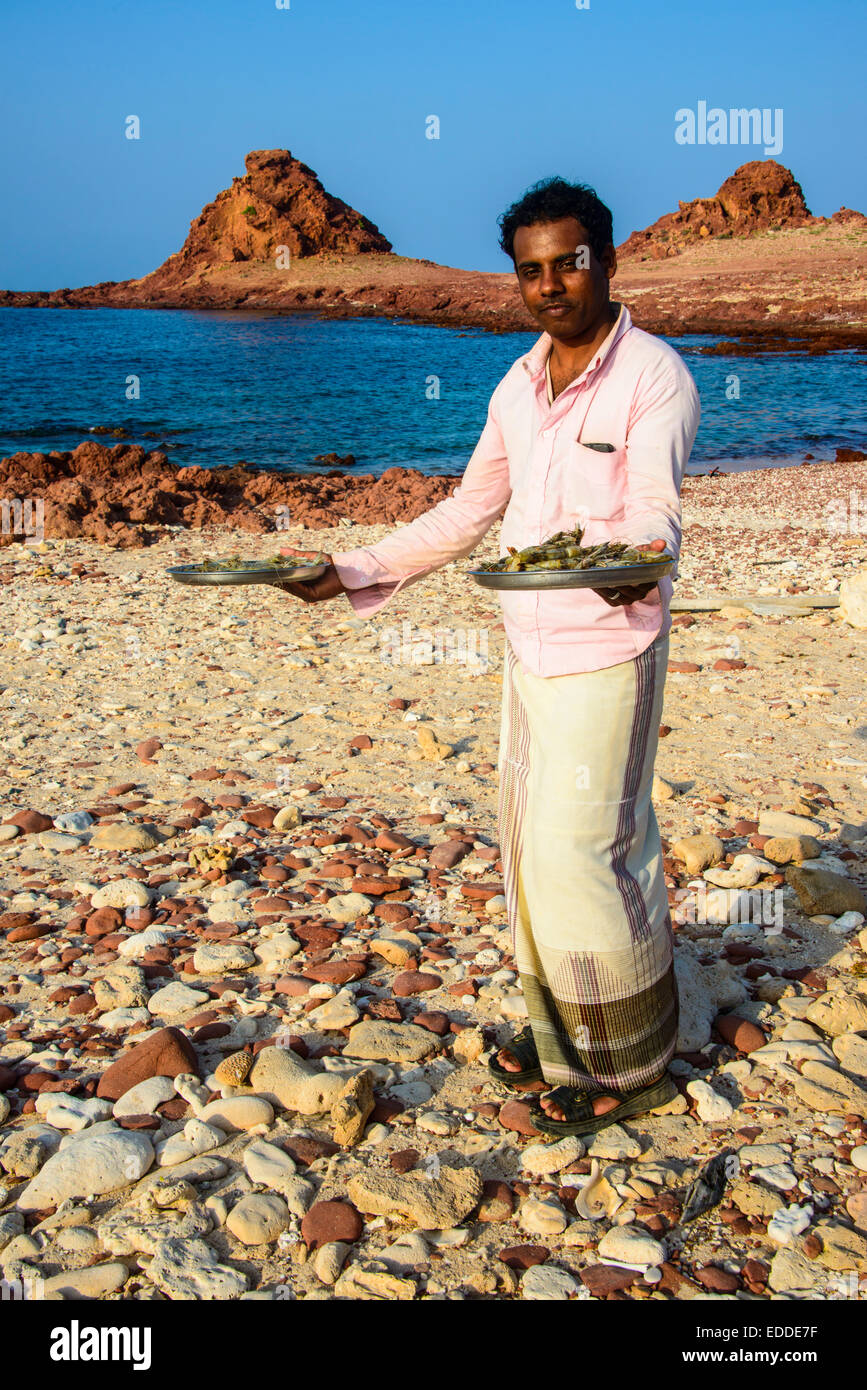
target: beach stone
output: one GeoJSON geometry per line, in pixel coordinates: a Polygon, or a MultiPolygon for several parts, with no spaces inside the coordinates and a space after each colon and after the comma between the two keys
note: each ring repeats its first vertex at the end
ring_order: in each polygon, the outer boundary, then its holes
{"type": "Polygon", "coordinates": [[[69,1197],[102,1195],[124,1187],[138,1180],[153,1165],[155,1154],[150,1139],[142,1131],[117,1130],[79,1137],[74,1143],[51,1156],[18,1198],[17,1205],[21,1211],[32,1211],[57,1206],[69,1197]]]}
{"type": "Polygon", "coordinates": [[[268,1244],[275,1240],[290,1225],[290,1213],[285,1201],[276,1193],[245,1195],[232,1209],[226,1221],[226,1228],[245,1245],[259,1245],[268,1244]]]}
{"type": "Polygon", "coordinates": [[[342,991],[305,1015],[305,1023],[318,1030],[341,1030],[350,1026],[360,1018],[360,1012],[354,1002],[353,996],[347,991],[342,991]]]}
{"type": "Polygon", "coordinates": [[[273,1122],[274,1110],[269,1101],[258,1095],[238,1095],[212,1101],[204,1107],[198,1118],[205,1123],[212,1123],[230,1132],[249,1130],[259,1125],[269,1125],[273,1122]]]}
{"type": "Polygon", "coordinates": [[[520,1228],[529,1234],[552,1236],[561,1234],[569,1223],[565,1212],[558,1202],[529,1197],[523,1202],[519,1210],[518,1217],[520,1228]]]}
{"type": "Polygon", "coordinates": [[[249,1077],[250,1087],[276,1107],[296,1111],[305,1115],[315,1115],[329,1112],[343,1089],[345,1079],[336,1074],[320,1071],[287,1048],[275,1046],[262,1049],[257,1056],[249,1077]]]}
{"type": "Polygon", "coordinates": [[[514,1196],[508,1183],[497,1180],[489,1180],[484,1183],[482,1198],[475,1217],[478,1221],[484,1223],[499,1223],[510,1220],[514,1209],[514,1196]]]}
{"type": "Polygon", "coordinates": [[[272,829],[282,832],[297,828],[301,823],[301,812],[297,805],[291,804],[278,810],[272,823],[272,829]]]}
{"type": "Polygon", "coordinates": [[[61,852],[79,848],[84,842],[82,838],[52,830],[40,832],[37,838],[40,848],[50,852],[61,852]]]}
{"type": "Polygon", "coordinates": [[[856,1033],[867,1032],[867,999],[860,993],[844,991],[838,988],[821,995],[809,1005],[804,1016],[808,1022],[814,1024],[831,1037],[835,1037],[847,1033],[856,1033]]]}
{"type": "Polygon", "coordinates": [[[415,959],[421,949],[421,939],[412,932],[382,931],[370,940],[370,950],[396,967],[404,967],[415,959]]]}
{"type": "Polygon", "coordinates": [[[774,1293],[810,1292],[818,1282],[819,1267],[791,1247],[784,1247],[775,1254],[771,1263],[768,1284],[769,1289],[774,1293]]]}
{"type": "Polygon", "coordinates": [[[146,1008],[149,998],[145,975],[141,968],[129,962],[121,961],[108,970],[103,976],[94,980],[92,988],[97,1005],[105,1014],[117,1009],[134,1008],[146,1008]]]}
{"type": "MultiPolygon", "coordinates": [[[[867,1190],[852,1194],[848,1197],[846,1203],[846,1211],[858,1229],[867,1235],[867,1190]]],[[[867,1164],[867,1149],[863,1150],[865,1162],[867,1164]]],[[[2,1239],[0,1239],[0,1248],[2,1248],[2,1239]]],[[[4,1219],[0,1218],[0,1223],[4,1219]]]]}
{"type": "Polygon", "coordinates": [[[607,1127],[595,1136],[587,1152],[588,1157],[618,1161],[640,1157],[643,1145],[621,1125],[615,1124],[607,1127]]]}
{"type": "Polygon", "coordinates": [[[818,858],[823,850],[821,844],[812,835],[801,835],[797,836],[776,836],[767,840],[762,849],[763,856],[775,864],[781,865],[801,862],[818,858]]]}
{"type": "Polygon", "coordinates": [[[120,1289],[129,1277],[131,1271],[121,1261],[113,1261],[61,1273],[47,1277],[42,1284],[42,1298],[48,1298],[61,1294],[64,1299],[75,1300],[97,1299],[120,1289]]]}
{"type": "Polygon", "coordinates": [[[63,1227],[53,1236],[53,1243],[59,1249],[67,1253],[90,1255],[95,1255],[99,1253],[101,1244],[98,1236],[95,1231],[83,1226],[63,1227]]]}
{"type": "Polygon", "coordinates": [[[666,1257],[665,1246],[647,1233],[630,1225],[610,1228],[599,1242],[598,1251],[599,1258],[611,1264],[619,1264],[629,1267],[647,1268],[663,1264],[666,1257]]]}
{"type": "Polygon", "coordinates": [[[374,1108],[373,1075],[368,1069],[364,1069],[349,1079],[331,1109],[331,1117],[334,1124],[334,1141],[344,1147],[352,1147],[362,1138],[367,1121],[374,1108]]]}
{"type": "Polygon", "coordinates": [[[152,892],[146,884],[136,879],[115,879],[96,891],[91,896],[91,905],[96,910],[108,907],[112,907],[122,910],[127,908],[146,907],[151,903],[152,892]]]}
{"type": "Polygon", "coordinates": [[[858,570],[843,579],[840,586],[840,598],[839,615],[852,627],[862,630],[867,630],[867,565],[862,564],[858,570]]]}
{"type": "Polygon", "coordinates": [[[415,1298],[416,1286],[411,1279],[398,1276],[376,1266],[353,1264],[341,1274],[334,1286],[334,1292],[337,1297],[355,1300],[407,1301],[415,1298]]]}
{"type": "Polygon", "coordinates": [[[186,1123],[182,1132],[174,1134],[162,1143],[157,1145],[157,1162],[160,1167],[171,1167],[187,1162],[226,1143],[226,1134],[222,1129],[193,1117],[186,1123]]]}
{"type": "Polygon", "coordinates": [[[248,1278],[238,1271],[219,1262],[216,1252],[202,1238],[182,1239],[169,1237],[159,1241],[148,1269],[148,1277],[168,1299],[185,1301],[220,1300],[238,1297],[247,1288],[248,1278]]]}
{"type": "Polygon", "coordinates": [[[245,1148],[243,1159],[245,1171],[252,1182],[279,1190],[284,1181],[296,1174],[296,1165],[292,1158],[281,1148],[262,1139],[254,1141],[245,1148]]]}
{"type": "Polygon", "coordinates": [[[204,991],[192,989],[178,981],[173,982],[155,991],[149,998],[147,1007],[151,1014],[169,1017],[185,1013],[207,1001],[210,996],[204,991]]]}
{"type": "Polygon", "coordinates": [[[790,867],[786,872],[786,881],[794,888],[803,911],[808,917],[826,913],[836,918],[848,911],[867,913],[867,898],[858,886],[849,879],[828,869],[805,866],[790,867]]]}
{"type": "Polygon", "coordinates": [[[343,1056],[371,1060],[410,1062],[420,1062],[440,1049],[441,1044],[437,1034],[411,1024],[400,1024],[377,1020],[364,1020],[351,1028],[343,1056]]]}
{"type": "Polygon", "coordinates": [[[531,1107],[529,1103],[516,1100],[511,1100],[502,1105],[498,1114],[499,1123],[508,1130],[527,1136],[538,1136],[541,1132],[534,1125],[531,1116],[531,1107]]]}
{"type": "Polygon", "coordinates": [[[559,1172],[573,1162],[583,1157],[586,1148],[579,1137],[568,1136],[554,1143],[545,1143],[528,1146],[521,1154],[522,1166],[526,1172],[539,1176],[545,1176],[559,1172]]]}
{"type": "Polygon", "coordinates": [[[677,1041],[677,1051],[683,1053],[698,1051],[710,1042],[713,1023],[720,1012],[741,1005],[748,998],[746,986],[726,961],[717,959],[711,963],[702,962],[693,943],[678,939],[675,950],[674,962],[680,1001],[677,1041]]]}
{"type": "Polygon", "coordinates": [[[257,962],[252,950],[239,941],[207,942],[197,948],[193,956],[193,967],[198,974],[221,974],[235,970],[246,970],[257,962]]]}
{"type": "Polygon", "coordinates": [[[724,1040],[739,1051],[749,1054],[764,1046],[766,1042],[765,1034],[753,1023],[735,1014],[719,1014],[714,1020],[713,1026],[724,1040]]]}
{"type": "Polygon", "coordinates": [[[116,1119],[124,1116],[153,1114],[159,1105],[173,1098],[176,1092],[173,1079],[164,1075],[157,1075],[135,1085],[114,1102],[113,1113],[116,1119]]]}
{"type": "Polygon", "coordinates": [[[867,1091],[843,1073],[821,1062],[809,1060],[802,1063],[800,1077],[793,1082],[796,1094],[807,1104],[816,1109],[826,1107],[833,1113],[852,1113],[867,1118],[867,1091]]]}
{"type": "Polygon", "coordinates": [[[832,1045],[833,1051],[843,1069],[854,1076],[867,1079],[867,1038],[855,1033],[845,1033],[834,1038],[832,1045]]]}
{"type": "Polygon", "coordinates": [[[270,938],[260,942],[254,949],[254,954],[257,961],[268,968],[278,968],[286,961],[298,953],[301,949],[300,942],[287,930],[276,932],[270,938]]]}
{"type": "Polygon", "coordinates": [[[370,912],[373,906],[373,900],[362,893],[350,892],[335,895],[328,900],[328,914],[335,922],[346,923],[354,922],[358,917],[366,915],[370,912]]]}
{"type": "Polygon", "coordinates": [[[479,1027],[468,1027],[455,1036],[452,1048],[455,1058],[468,1065],[478,1060],[486,1048],[485,1036],[479,1027]]]}
{"type": "Polygon", "coordinates": [[[313,1251],[338,1242],[348,1247],[362,1237],[364,1226],[359,1212],[351,1203],[341,1200],[330,1200],[313,1203],[301,1221],[301,1235],[309,1250],[313,1251]]]}
{"type": "Polygon", "coordinates": [[[694,1080],[687,1083],[686,1090],[697,1102],[697,1111],[699,1119],[706,1123],[714,1123],[723,1121],[729,1118],[734,1112],[734,1107],[726,1098],[716,1091],[706,1082],[699,1080],[694,1080]]]}
{"type": "Polygon", "coordinates": [[[858,1145],[851,1150],[850,1159],[851,1163],[860,1171],[867,1173],[867,1145],[858,1145]]]}
{"type": "Polygon", "coordinates": [[[764,810],[760,813],[758,834],[769,838],[782,837],[814,836],[818,827],[815,821],[805,816],[779,811],[764,810]]]}
{"type": "Polygon", "coordinates": [[[724,844],[716,835],[702,833],[683,837],[672,844],[671,851],[672,856],[682,861],[690,875],[696,875],[713,866],[721,863],[725,853],[724,844]]]}
{"type": "Polygon", "coordinates": [[[813,1229],[813,1234],[822,1242],[822,1248],[816,1260],[826,1268],[838,1271],[857,1269],[862,1272],[867,1268],[867,1235],[851,1228],[838,1221],[831,1220],[818,1223],[813,1229]]]}
{"type": "Polygon", "coordinates": [[[774,1164],[766,1166],[756,1166],[752,1169],[751,1178],[760,1181],[776,1190],[786,1192],[793,1191],[798,1185],[798,1179],[792,1168],[787,1164],[774,1164]]]}
{"type": "MultiPolygon", "coordinates": [[[[166,946],[169,942],[169,936],[164,932],[156,928],[149,928],[119,942],[117,948],[119,955],[129,959],[135,959],[146,955],[154,947],[166,946]]],[[[104,909],[100,911],[116,911],[116,909],[104,909]]]]}
{"type": "Polygon", "coordinates": [[[327,1286],[333,1286],[339,1277],[351,1249],[350,1245],[344,1241],[333,1241],[320,1246],[317,1250],[314,1262],[314,1271],[318,1279],[327,1286]]]}
{"type": "Polygon", "coordinates": [[[371,1171],[349,1180],[348,1191],[350,1199],[359,1211],[375,1215],[398,1215],[413,1222],[419,1230],[447,1230],[459,1224],[474,1209],[482,1195],[482,1178],[474,1168],[454,1169],[442,1163],[438,1175],[432,1177],[422,1171],[400,1176],[371,1171]]]}
{"type": "Polygon", "coordinates": [[[90,848],[109,851],[131,851],[150,850],[156,848],[160,842],[151,831],[138,824],[117,822],[118,823],[98,824],[90,839],[90,848]]]}
{"type": "Polygon", "coordinates": [[[406,971],[397,975],[392,982],[392,992],[395,997],[407,997],[440,988],[442,984],[442,978],[432,973],[420,971],[406,971]]]}
{"type": "Polygon", "coordinates": [[[57,1129],[77,1133],[111,1116],[112,1108],[110,1102],[94,1099],[84,1100],[63,1094],[44,1091],[36,1098],[36,1112],[45,1117],[47,1123],[57,1129]]]}
{"type": "Polygon", "coordinates": [[[567,1271],[550,1265],[540,1264],[528,1269],[521,1278],[521,1294],[524,1299],[536,1301],[564,1301],[578,1293],[581,1284],[567,1271]]]}

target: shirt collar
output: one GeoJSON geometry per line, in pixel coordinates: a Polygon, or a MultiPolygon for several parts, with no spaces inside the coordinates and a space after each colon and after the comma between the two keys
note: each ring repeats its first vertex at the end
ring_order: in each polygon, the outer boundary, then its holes
{"type": "MultiPolygon", "coordinates": [[[[625,304],[620,303],[618,316],[608,335],[598,349],[582,376],[588,375],[599,367],[619,340],[632,326],[631,316],[625,304]]],[[[521,361],[524,368],[530,378],[534,379],[543,373],[554,341],[546,331],[540,337],[529,352],[521,361]]]]}

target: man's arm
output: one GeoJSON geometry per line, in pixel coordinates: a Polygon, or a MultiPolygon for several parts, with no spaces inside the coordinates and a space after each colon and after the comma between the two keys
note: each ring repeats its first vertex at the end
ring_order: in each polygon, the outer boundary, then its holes
{"type": "Polygon", "coordinates": [[[697,431],[700,417],[699,396],[691,375],[684,365],[677,364],[648,384],[637,394],[628,426],[626,442],[627,468],[627,486],[624,524],[618,528],[618,537],[634,544],[656,538],[665,539],[668,552],[678,557],[681,543],[681,515],[680,492],[683,475],[697,431]]]}
{"type": "Polygon", "coordinates": [[[455,559],[469,555],[507,505],[511,490],[505,445],[495,411],[496,391],[490,402],[486,424],[455,492],[412,522],[393,531],[376,545],[333,553],[332,560],[340,580],[355,611],[364,618],[377,612],[402,588],[455,559]]]}
{"type": "MultiPolygon", "coordinates": [[[[672,369],[645,383],[636,395],[626,432],[627,480],[624,521],[617,528],[617,537],[632,544],[648,544],[652,547],[679,556],[681,540],[680,487],[700,420],[700,401],[692,376],[683,364],[675,364],[672,369]]],[[[657,585],[652,584],[597,591],[611,606],[622,606],[645,598],[657,585]]],[[[677,577],[676,563],[667,582],[677,577]]]]}

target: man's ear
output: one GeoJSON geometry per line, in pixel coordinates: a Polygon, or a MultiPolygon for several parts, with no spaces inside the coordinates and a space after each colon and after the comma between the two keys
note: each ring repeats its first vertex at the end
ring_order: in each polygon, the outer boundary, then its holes
{"type": "Polygon", "coordinates": [[[617,270],[617,258],[615,248],[613,244],[609,244],[604,250],[600,259],[609,280],[612,280],[617,270]]]}

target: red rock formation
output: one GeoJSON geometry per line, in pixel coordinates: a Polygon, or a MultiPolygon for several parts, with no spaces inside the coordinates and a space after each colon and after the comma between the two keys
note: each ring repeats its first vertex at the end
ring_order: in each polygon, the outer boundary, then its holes
{"type": "MultiPolygon", "coordinates": [[[[146,452],[142,446],[119,444],[111,448],[87,440],[71,452],[19,453],[0,461],[0,493],[44,499],[44,529],[46,538],[88,538],[120,548],[144,547],[159,538],[159,526],[178,525],[195,528],[224,524],[252,534],[275,533],[267,553],[275,551],[284,537],[280,526],[288,509],[289,524],[316,527],[336,526],[342,516],[363,524],[409,522],[452,492],[458,478],[442,476],[431,477],[412,469],[392,468],[376,479],[369,473],[346,478],[340,470],[308,475],[255,471],[246,465],[210,469],[172,466],[162,451],[146,452]]],[[[0,546],[25,537],[8,533],[0,536],[0,546]]]]}
{"type": "Polygon", "coordinates": [[[327,251],[354,254],[391,251],[391,244],[365,216],[327,192],[314,171],[284,150],[253,151],[245,157],[246,175],[236,178],[192,222],[190,232],[181,250],[139,283],[156,289],[187,280],[194,274],[212,266],[234,262],[275,260],[281,247],[288,248],[289,261],[327,251]]]}
{"type": "Polygon", "coordinates": [[[800,186],[789,169],[772,160],[756,160],[742,165],[723,183],[715,197],[679,203],[679,212],[664,215],[648,228],[634,233],[617,249],[620,255],[656,259],[676,255],[686,247],[706,237],[747,236],[756,231],[824,223],[825,219],[812,219],[800,186]]]}

